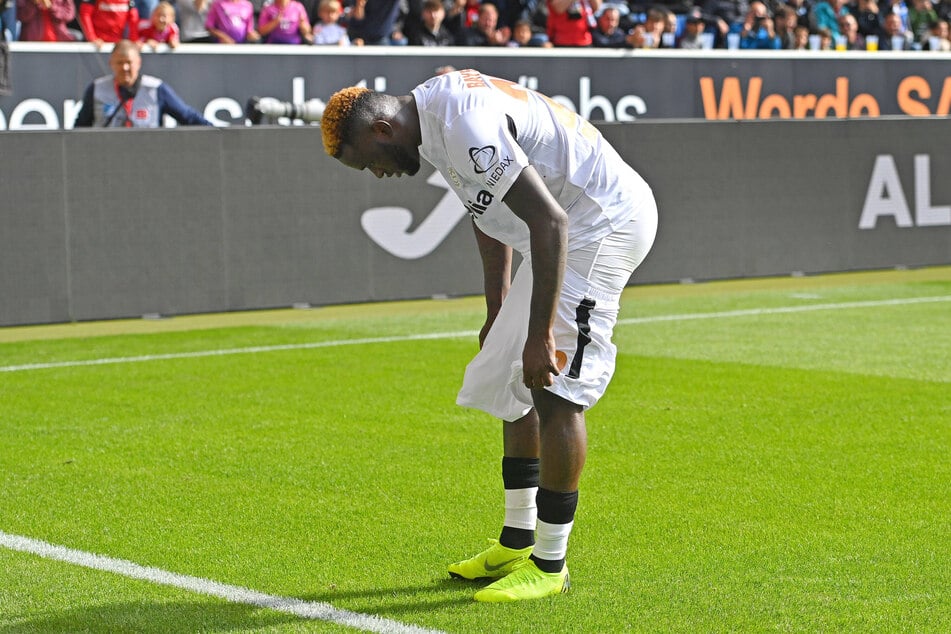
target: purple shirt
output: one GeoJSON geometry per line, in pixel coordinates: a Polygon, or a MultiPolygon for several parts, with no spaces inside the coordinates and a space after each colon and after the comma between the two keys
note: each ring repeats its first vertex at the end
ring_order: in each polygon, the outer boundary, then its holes
{"type": "Polygon", "coordinates": [[[237,43],[246,43],[248,33],[254,29],[254,9],[250,0],[215,0],[209,10],[206,22],[206,28],[219,30],[227,34],[237,43]]]}
{"type": "Polygon", "coordinates": [[[280,7],[275,3],[267,5],[261,12],[258,23],[259,28],[279,15],[281,16],[279,24],[265,39],[266,43],[285,44],[299,44],[303,41],[300,32],[300,24],[302,20],[308,20],[306,10],[302,4],[296,0],[291,0],[284,8],[280,7]]]}

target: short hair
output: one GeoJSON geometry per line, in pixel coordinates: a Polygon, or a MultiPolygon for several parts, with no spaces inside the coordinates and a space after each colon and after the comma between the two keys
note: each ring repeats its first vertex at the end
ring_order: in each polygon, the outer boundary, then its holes
{"type": "Polygon", "coordinates": [[[351,133],[354,116],[359,109],[361,104],[373,91],[363,87],[354,86],[342,89],[333,94],[327,104],[321,119],[321,130],[324,148],[327,154],[338,159],[343,146],[348,142],[351,133]]]}
{"type": "Polygon", "coordinates": [[[133,52],[138,55],[140,54],[138,45],[130,40],[126,39],[122,39],[115,43],[112,53],[113,55],[120,54],[126,54],[133,52]]]}

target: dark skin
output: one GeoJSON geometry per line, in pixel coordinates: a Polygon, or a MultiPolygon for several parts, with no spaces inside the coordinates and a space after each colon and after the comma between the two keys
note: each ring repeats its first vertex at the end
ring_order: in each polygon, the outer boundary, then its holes
{"type": "MultiPolygon", "coordinates": [[[[572,492],[577,490],[587,448],[583,408],[546,390],[558,373],[553,325],[567,258],[567,215],[549,191],[536,170],[529,165],[520,174],[502,201],[529,227],[533,282],[527,340],[523,352],[523,382],[531,391],[535,408],[519,420],[503,422],[504,456],[511,457],[540,458],[540,486],[553,491],[572,492]]],[[[413,96],[388,97],[385,108],[342,150],[338,158],[344,165],[359,170],[367,169],[378,178],[416,174],[420,166],[419,146],[422,142],[418,111],[413,96]]],[[[474,226],[483,267],[486,293],[487,317],[480,334],[480,347],[496,317],[509,287],[512,256],[511,248],[486,235],[474,226]]]]}

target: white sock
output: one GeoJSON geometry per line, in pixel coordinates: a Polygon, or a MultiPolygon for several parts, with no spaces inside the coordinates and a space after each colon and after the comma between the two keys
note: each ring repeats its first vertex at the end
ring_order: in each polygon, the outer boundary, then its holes
{"type": "Polygon", "coordinates": [[[536,540],[532,555],[536,558],[553,561],[566,559],[568,539],[573,526],[573,521],[567,524],[550,524],[538,519],[537,525],[536,540]]]}
{"type": "Polygon", "coordinates": [[[503,526],[532,531],[536,530],[537,512],[536,500],[537,486],[523,489],[505,489],[505,514],[503,526]]]}

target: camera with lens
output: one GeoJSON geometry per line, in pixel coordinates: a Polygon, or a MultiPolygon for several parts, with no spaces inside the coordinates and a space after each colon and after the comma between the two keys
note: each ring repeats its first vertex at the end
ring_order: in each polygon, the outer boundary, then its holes
{"type": "Polygon", "coordinates": [[[253,97],[248,100],[245,109],[245,115],[254,126],[264,123],[270,123],[279,118],[285,118],[307,122],[320,122],[326,105],[321,99],[311,99],[302,103],[295,103],[283,101],[269,97],[253,97]]]}

